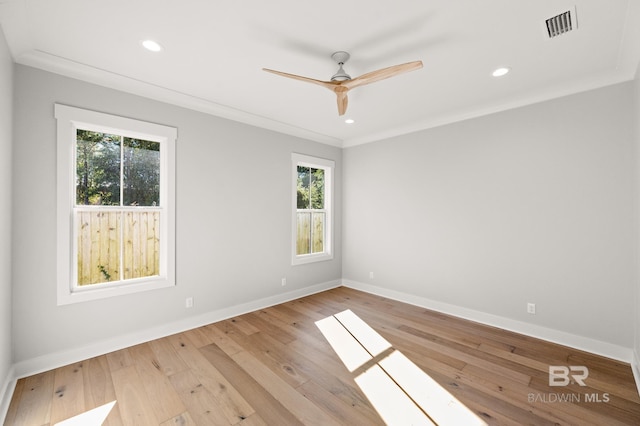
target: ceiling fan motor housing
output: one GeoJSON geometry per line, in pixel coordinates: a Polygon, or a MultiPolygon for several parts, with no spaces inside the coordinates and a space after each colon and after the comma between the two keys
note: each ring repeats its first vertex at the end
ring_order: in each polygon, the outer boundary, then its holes
{"type": "Polygon", "coordinates": [[[335,52],[331,55],[332,59],[338,63],[339,67],[338,71],[331,77],[331,81],[342,81],[351,80],[351,76],[344,71],[343,67],[344,63],[346,63],[350,57],[350,53],[343,51],[335,52]]]}

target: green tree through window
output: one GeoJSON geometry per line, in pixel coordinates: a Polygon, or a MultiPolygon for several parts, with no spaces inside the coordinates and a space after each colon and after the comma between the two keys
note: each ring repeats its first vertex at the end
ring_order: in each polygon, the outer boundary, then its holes
{"type": "Polygon", "coordinates": [[[77,130],[76,157],[77,182],[76,189],[76,205],[120,205],[120,136],[84,130],[77,130]]]}
{"type": "Polygon", "coordinates": [[[76,205],[91,205],[120,206],[122,193],[122,205],[135,206],[155,206],[160,204],[159,196],[160,188],[160,144],[156,142],[122,137],[121,136],[79,129],[77,133],[76,156],[76,205]]]}

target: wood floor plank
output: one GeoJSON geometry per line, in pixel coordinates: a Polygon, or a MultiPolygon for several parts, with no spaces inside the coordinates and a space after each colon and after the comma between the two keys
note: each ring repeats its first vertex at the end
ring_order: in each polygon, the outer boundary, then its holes
{"type": "Polygon", "coordinates": [[[311,379],[293,363],[290,357],[287,353],[286,346],[270,336],[260,333],[256,333],[250,336],[247,336],[248,344],[251,348],[250,352],[272,371],[294,388],[305,383],[311,379]]]}
{"type": "MultiPolygon", "coordinates": [[[[601,392],[610,393],[614,392],[619,396],[635,404],[640,403],[637,388],[630,386],[625,386],[614,378],[591,367],[591,364],[586,361],[584,362],[589,364],[588,376],[589,388],[591,392],[601,392]]],[[[548,383],[548,372],[549,364],[525,357],[517,353],[504,352],[485,346],[481,348],[484,352],[494,354],[502,358],[519,363],[519,364],[528,366],[537,370],[541,373],[535,376],[542,379],[543,383],[548,383]]],[[[569,364],[572,365],[584,365],[582,364],[569,364]]],[[[627,374],[632,374],[630,370],[627,374]]]]}
{"type": "Polygon", "coordinates": [[[235,387],[266,423],[270,425],[291,425],[293,426],[302,424],[287,408],[263,387],[247,372],[217,345],[213,344],[199,349],[201,353],[208,359],[211,364],[216,366],[235,387]]]}
{"type": "Polygon", "coordinates": [[[123,349],[106,354],[107,359],[109,366],[110,371],[114,372],[122,368],[128,367],[133,365],[133,361],[129,353],[127,348],[123,349]]]}
{"type": "MultiPolygon", "coordinates": [[[[494,373],[469,364],[456,378],[454,382],[449,382],[456,386],[462,385],[476,390],[486,395],[492,396],[521,409],[526,410],[539,417],[553,423],[569,424],[577,419],[584,421],[594,419],[587,410],[574,407],[570,404],[560,405],[550,405],[546,403],[530,402],[529,395],[539,395],[530,387],[503,377],[497,376],[494,373]]],[[[431,374],[437,375],[439,373],[435,372],[431,374]]],[[[545,392],[544,396],[549,396],[545,392]]]]}
{"type": "Polygon", "coordinates": [[[323,318],[329,316],[333,315],[346,309],[350,306],[343,303],[338,302],[334,303],[330,301],[328,303],[324,295],[320,294],[321,295],[313,295],[318,297],[310,297],[305,300],[307,306],[311,308],[313,312],[317,314],[321,314],[323,318]]]}
{"type": "Polygon", "coordinates": [[[224,425],[231,424],[223,412],[222,408],[212,393],[202,384],[197,376],[190,369],[171,375],[170,381],[182,399],[195,423],[199,425],[224,425]]]}
{"type": "Polygon", "coordinates": [[[194,329],[190,330],[184,332],[185,336],[198,348],[213,343],[213,339],[206,331],[203,327],[199,327],[194,329]]]}
{"type": "Polygon", "coordinates": [[[55,370],[54,388],[55,397],[52,402],[50,423],[54,424],[73,417],[86,411],[84,400],[83,373],[83,362],[59,368],[55,370]]]}
{"type": "Polygon", "coordinates": [[[450,371],[457,371],[462,369],[467,365],[466,361],[453,357],[446,353],[441,352],[437,347],[428,347],[423,344],[421,340],[412,335],[408,334],[396,329],[379,328],[380,333],[388,339],[392,339],[394,346],[400,349],[404,352],[410,351],[414,353],[417,358],[422,358],[432,363],[442,364],[443,366],[447,366],[450,371]]]}
{"type": "MultiPolygon", "coordinates": [[[[512,404],[507,400],[494,398],[488,393],[458,381],[450,382],[446,389],[458,398],[461,402],[473,401],[483,408],[481,412],[476,413],[480,418],[490,420],[495,418],[495,411],[499,412],[504,419],[506,424],[515,425],[529,424],[539,426],[549,426],[558,424],[517,405],[512,404]],[[493,404],[487,405],[489,401],[495,400],[493,404]]],[[[443,378],[438,376],[435,372],[429,372],[430,376],[438,382],[443,383],[443,378]]],[[[486,421],[491,424],[492,422],[486,421]]]]}
{"type": "MultiPolygon", "coordinates": [[[[115,390],[113,384],[107,358],[105,355],[85,360],[83,368],[83,381],[85,406],[87,410],[95,408],[116,400],[115,390]]],[[[123,424],[120,414],[118,404],[116,404],[104,422],[102,426],[119,426],[123,424]]]]}
{"type": "Polygon", "coordinates": [[[353,406],[360,408],[364,411],[371,412],[372,408],[368,403],[366,398],[358,389],[357,385],[355,384],[354,377],[335,355],[331,353],[332,349],[329,348],[326,353],[317,351],[300,341],[296,341],[287,345],[287,349],[298,359],[297,363],[303,363],[300,368],[308,373],[316,382],[324,385],[328,390],[344,399],[353,406]]]}
{"type": "Polygon", "coordinates": [[[298,388],[299,392],[306,398],[313,402],[317,406],[328,413],[339,423],[343,425],[349,424],[362,425],[385,425],[378,415],[368,415],[356,409],[355,406],[348,403],[311,379],[298,388]]]}
{"type": "MultiPolygon", "coordinates": [[[[313,395],[318,398],[317,405],[329,401],[337,405],[336,409],[342,413],[348,412],[357,424],[377,424],[380,419],[368,402],[366,398],[354,383],[354,376],[347,371],[335,358],[317,357],[324,351],[310,350],[307,344],[298,345],[293,342],[286,345],[262,333],[256,333],[245,338],[250,351],[268,366],[277,374],[292,386],[304,391],[307,398],[313,395]],[[336,369],[324,369],[320,366],[327,364],[336,366],[336,369]],[[304,386],[312,377],[314,381],[312,385],[304,386]],[[303,352],[295,348],[304,347],[303,352]],[[272,362],[264,360],[268,357],[272,362]]],[[[326,341],[323,337],[317,335],[318,329],[314,324],[313,333],[317,341],[326,341]]],[[[279,326],[287,328],[292,327],[296,329],[296,325],[282,321],[279,326]]],[[[326,410],[334,415],[334,410],[326,410]]],[[[260,312],[265,315],[265,310],[260,312]]]]}
{"type": "Polygon", "coordinates": [[[175,351],[178,353],[182,350],[180,349],[192,344],[191,340],[188,339],[184,333],[176,333],[178,334],[171,335],[164,338],[175,351]]]}
{"type": "Polygon", "coordinates": [[[190,412],[184,412],[175,417],[164,422],[159,425],[162,426],[197,426],[197,423],[193,419],[189,413],[190,412]]]}
{"type": "Polygon", "coordinates": [[[440,354],[449,359],[465,364],[471,364],[483,366],[497,374],[506,376],[519,381],[524,384],[528,384],[531,380],[530,371],[525,371],[525,367],[512,364],[513,369],[509,368],[505,368],[500,364],[496,364],[494,359],[487,359],[481,352],[455,342],[438,339],[434,339],[428,334],[406,327],[401,327],[401,329],[385,328],[378,328],[378,332],[390,341],[402,351],[404,347],[399,337],[411,343],[411,348],[422,347],[426,349],[440,354]]]}
{"type": "Polygon", "coordinates": [[[261,329],[252,324],[248,319],[248,315],[243,315],[230,319],[233,324],[245,334],[248,335],[259,332],[261,329]]]}
{"type": "Polygon", "coordinates": [[[263,314],[272,316],[279,319],[283,323],[285,323],[297,330],[301,330],[307,334],[312,334],[316,331],[315,322],[321,318],[313,318],[305,313],[297,311],[284,304],[263,309],[259,312],[263,314]]]}
{"type": "MultiPolygon", "coordinates": [[[[566,413],[563,406],[556,407],[543,404],[538,404],[529,402],[529,394],[533,391],[530,387],[504,377],[497,376],[491,372],[482,369],[475,366],[469,365],[461,372],[455,376],[454,380],[441,383],[446,386],[459,387],[461,384],[484,394],[504,401],[514,406],[527,411],[540,418],[552,423],[571,424],[572,419],[576,418],[575,413],[566,413]]],[[[438,372],[434,371],[430,371],[428,367],[423,367],[424,371],[429,371],[433,376],[438,377],[438,372]]],[[[583,416],[589,418],[586,412],[583,416]]]]}
{"type": "Polygon", "coordinates": [[[255,357],[246,351],[242,351],[232,356],[232,359],[238,364],[260,384],[264,388],[279,401],[289,409],[300,421],[306,425],[339,425],[330,415],[311,402],[298,392],[292,392],[290,386],[269,369],[258,361],[255,357]]]}
{"type": "MultiPolygon", "coordinates": [[[[573,418],[592,421],[597,419],[599,424],[639,424],[631,419],[640,419],[640,415],[638,411],[631,410],[629,411],[619,408],[623,403],[624,399],[619,399],[615,396],[608,395],[606,404],[601,402],[594,403],[586,402],[586,395],[597,395],[600,397],[604,394],[590,387],[581,387],[576,384],[571,384],[556,392],[556,394],[567,394],[579,398],[578,402],[571,404],[560,404],[555,408],[554,413],[559,416],[566,414],[573,418]]],[[[549,395],[547,380],[533,379],[529,386],[529,392],[542,396],[549,395]]],[[[536,405],[542,405],[538,401],[536,405]]]]}
{"type": "Polygon", "coordinates": [[[231,338],[224,332],[213,324],[212,324],[205,327],[205,332],[209,334],[213,342],[222,349],[229,355],[232,355],[244,349],[231,338]]]}
{"type": "MultiPolygon", "coordinates": [[[[433,335],[434,338],[443,338],[455,340],[459,344],[475,348],[484,342],[480,337],[468,332],[458,331],[451,327],[449,323],[440,323],[436,321],[430,321],[426,322],[421,320],[427,311],[422,308],[419,310],[413,310],[409,309],[400,311],[391,315],[388,313],[393,309],[385,309],[376,304],[369,303],[362,305],[358,305],[357,312],[362,318],[366,318],[368,322],[377,319],[381,320],[386,327],[398,328],[402,326],[410,327],[417,330],[433,335]]],[[[381,306],[389,305],[389,302],[384,301],[381,306]]],[[[330,299],[324,303],[331,303],[330,299]]]]}
{"type": "MultiPolygon", "coordinates": [[[[588,364],[591,366],[590,371],[598,372],[621,379],[621,384],[628,383],[625,379],[628,378],[629,370],[629,364],[600,356],[596,356],[582,351],[572,351],[566,360],[572,365],[579,365],[588,364]]],[[[637,393],[635,398],[639,398],[637,393]]]]}
{"type": "Polygon", "coordinates": [[[129,348],[129,353],[133,360],[136,369],[150,402],[152,409],[160,422],[173,418],[186,410],[186,408],[167,377],[164,373],[161,365],[157,359],[149,344],[146,343],[129,348]]]}
{"type": "Polygon", "coordinates": [[[15,417],[15,425],[43,425],[50,424],[52,400],[54,396],[54,387],[55,371],[52,370],[19,380],[24,381],[22,394],[18,404],[18,411],[15,417]]]}
{"type": "Polygon", "coordinates": [[[310,318],[314,321],[320,320],[327,317],[328,315],[332,315],[332,313],[327,314],[318,311],[314,309],[314,305],[310,304],[310,298],[303,298],[294,300],[286,303],[282,305],[294,311],[302,314],[310,318]]]}
{"type": "Polygon", "coordinates": [[[314,381],[314,385],[318,385],[331,394],[342,401],[349,409],[358,413],[357,415],[368,420],[364,424],[376,424],[380,422],[380,418],[365,396],[355,383],[353,375],[344,368],[337,371],[330,368],[326,368],[326,363],[323,362],[324,358],[317,358],[318,351],[300,351],[290,344],[286,346],[286,350],[289,357],[288,361],[298,370],[304,373],[314,381]]]}
{"type": "Polygon", "coordinates": [[[153,340],[148,343],[156,358],[162,372],[167,376],[186,370],[189,368],[179,356],[176,350],[166,338],[160,338],[162,339],[153,340]]]}
{"type": "Polygon", "coordinates": [[[433,339],[428,335],[404,326],[400,331],[417,337],[420,344],[433,349],[469,364],[477,365],[495,373],[505,375],[524,384],[530,383],[531,375],[534,371],[526,366],[522,366],[510,361],[504,360],[501,362],[496,362],[498,357],[490,354],[486,354],[481,351],[472,349],[467,346],[448,341],[444,341],[440,339],[433,339]],[[505,368],[505,364],[508,364],[508,368],[505,368]]]}
{"type": "Polygon", "coordinates": [[[269,426],[269,424],[264,421],[257,413],[255,413],[245,419],[244,418],[240,424],[242,426],[269,426]]]}
{"type": "Polygon", "coordinates": [[[218,403],[229,424],[233,424],[249,416],[255,412],[253,408],[243,397],[238,391],[214,365],[208,361],[206,357],[200,352],[194,343],[180,348],[178,353],[185,363],[190,366],[190,370],[198,380],[213,396],[218,403]]]}
{"type": "Polygon", "coordinates": [[[275,318],[263,315],[258,311],[243,316],[247,322],[254,326],[263,332],[270,335],[277,340],[285,344],[290,342],[296,339],[296,337],[292,330],[289,330],[281,326],[281,322],[275,318]]]}
{"type": "Polygon", "coordinates": [[[159,420],[156,416],[149,397],[146,392],[145,387],[134,365],[112,371],[112,378],[119,408],[124,424],[126,425],[159,424],[159,420]]]}
{"type": "Polygon", "coordinates": [[[69,365],[62,367],[56,369],[53,387],[55,395],[51,405],[51,417],[50,422],[54,424],[78,415],[86,411],[84,400],[83,362],[69,365]]]}

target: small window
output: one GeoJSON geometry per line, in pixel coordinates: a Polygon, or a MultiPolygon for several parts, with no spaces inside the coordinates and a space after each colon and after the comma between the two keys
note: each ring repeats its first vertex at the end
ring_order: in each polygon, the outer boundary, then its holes
{"type": "Polygon", "coordinates": [[[293,242],[292,247],[293,265],[332,259],[333,253],[332,224],[333,220],[332,201],[334,161],[297,154],[292,154],[293,174],[293,242]]]}
{"type": "Polygon", "coordinates": [[[56,105],[56,117],[58,121],[58,305],[171,286],[175,285],[175,166],[175,149],[176,129],[168,127],[60,105],[56,105]]]}

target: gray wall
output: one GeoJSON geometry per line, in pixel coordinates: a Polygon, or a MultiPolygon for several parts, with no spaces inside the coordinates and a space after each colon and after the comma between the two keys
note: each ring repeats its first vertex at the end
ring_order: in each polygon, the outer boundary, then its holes
{"type": "Polygon", "coordinates": [[[15,66],[15,110],[14,183],[14,329],[16,362],[93,343],[224,308],[341,278],[341,149],[241,124],[22,66],[15,66]],[[53,114],[54,102],[150,121],[177,127],[177,287],[93,302],[57,307],[56,302],[56,217],[56,124],[53,114]],[[336,160],[336,247],[334,260],[315,264],[292,267],[290,255],[291,152],[298,152],[336,160]],[[183,305],[187,296],[194,296],[194,308],[186,310],[183,305]],[[287,287],[281,287],[281,278],[287,276],[287,287]]]}
{"type": "MultiPolygon", "coordinates": [[[[635,311],[635,329],[634,350],[637,378],[640,378],[640,67],[639,65],[634,84],[634,130],[636,170],[634,194],[635,208],[635,225],[634,234],[636,238],[636,243],[634,255],[636,263],[635,300],[636,300],[635,311]]],[[[640,381],[636,384],[640,390],[640,381]]]]}
{"type": "Polygon", "coordinates": [[[3,33],[0,29],[0,180],[0,200],[4,200],[0,205],[0,392],[4,391],[3,387],[12,362],[12,352],[13,344],[11,330],[11,300],[12,296],[11,275],[11,202],[12,136],[13,64],[3,33]]]}
{"type": "Polygon", "coordinates": [[[631,348],[633,344],[634,292],[634,201],[633,85],[626,83],[344,150],[343,278],[396,291],[631,348]],[[526,314],[526,302],[537,303],[537,316],[526,314]]]}

